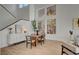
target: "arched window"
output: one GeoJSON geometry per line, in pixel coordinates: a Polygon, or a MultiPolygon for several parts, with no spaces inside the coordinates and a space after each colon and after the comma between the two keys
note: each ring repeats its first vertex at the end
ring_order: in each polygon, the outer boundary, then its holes
{"type": "Polygon", "coordinates": [[[19,4],[19,8],[23,8],[28,6],[28,4],[19,4]]]}

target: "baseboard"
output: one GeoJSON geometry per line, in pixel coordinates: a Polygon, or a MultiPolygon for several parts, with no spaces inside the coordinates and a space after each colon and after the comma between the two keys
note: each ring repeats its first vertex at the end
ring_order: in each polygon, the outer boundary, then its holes
{"type": "Polygon", "coordinates": [[[26,42],[24,41],[26,40],[18,42],[8,45],[10,46],[3,47],[0,49],[5,48],[16,45],[26,42]]]}
{"type": "Polygon", "coordinates": [[[25,40],[23,41],[19,41],[21,42],[14,43],[8,46],[8,47],[20,44],[25,42],[25,40]]]}

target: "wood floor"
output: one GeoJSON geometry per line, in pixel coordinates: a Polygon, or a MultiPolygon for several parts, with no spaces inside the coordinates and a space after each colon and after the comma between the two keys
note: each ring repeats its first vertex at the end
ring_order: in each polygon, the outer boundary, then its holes
{"type": "Polygon", "coordinates": [[[5,48],[4,48],[1,50],[3,55],[60,55],[61,53],[61,42],[52,40],[47,40],[43,45],[39,44],[35,47],[33,45],[32,49],[28,48],[30,47],[26,48],[25,42],[17,45],[12,46],[5,48]]]}
{"type": "Polygon", "coordinates": [[[1,47],[0,49],[0,56],[1,54],[1,47]]]}

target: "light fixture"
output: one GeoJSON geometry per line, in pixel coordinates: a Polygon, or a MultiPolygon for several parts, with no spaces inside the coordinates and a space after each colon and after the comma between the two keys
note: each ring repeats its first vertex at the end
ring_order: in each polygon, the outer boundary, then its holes
{"type": "Polygon", "coordinates": [[[25,33],[27,32],[27,30],[25,26],[22,26],[22,32],[25,33]]]}

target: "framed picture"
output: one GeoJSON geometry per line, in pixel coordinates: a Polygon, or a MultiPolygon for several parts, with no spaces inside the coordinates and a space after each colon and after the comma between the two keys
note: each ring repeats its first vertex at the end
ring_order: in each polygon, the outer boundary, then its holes
{"type": "Polygon", "coordinates": [[[47,24],[47,34],[56,34],[56,16],[55,18],[56,14],[56,5],[52,6],[51,6],[47,8],[47,17],[48,15],[47,24]]]}
{"type": "Polygon", "coordinates": [[[56,14],[56,5],[52,6],[51,6],[47,8],[47,16],[57,15],[56,14]]]}
{"type": "Polygon", "coordinates": [[[56,19],[48,19],[47,22],[47,34],[56,34],[56,19]]]}
{"type": "Polygon", "coordinates": [[[73,21],[72,25],[74,29],[79,29],[79,18],[74,18],[73,21]]]}

